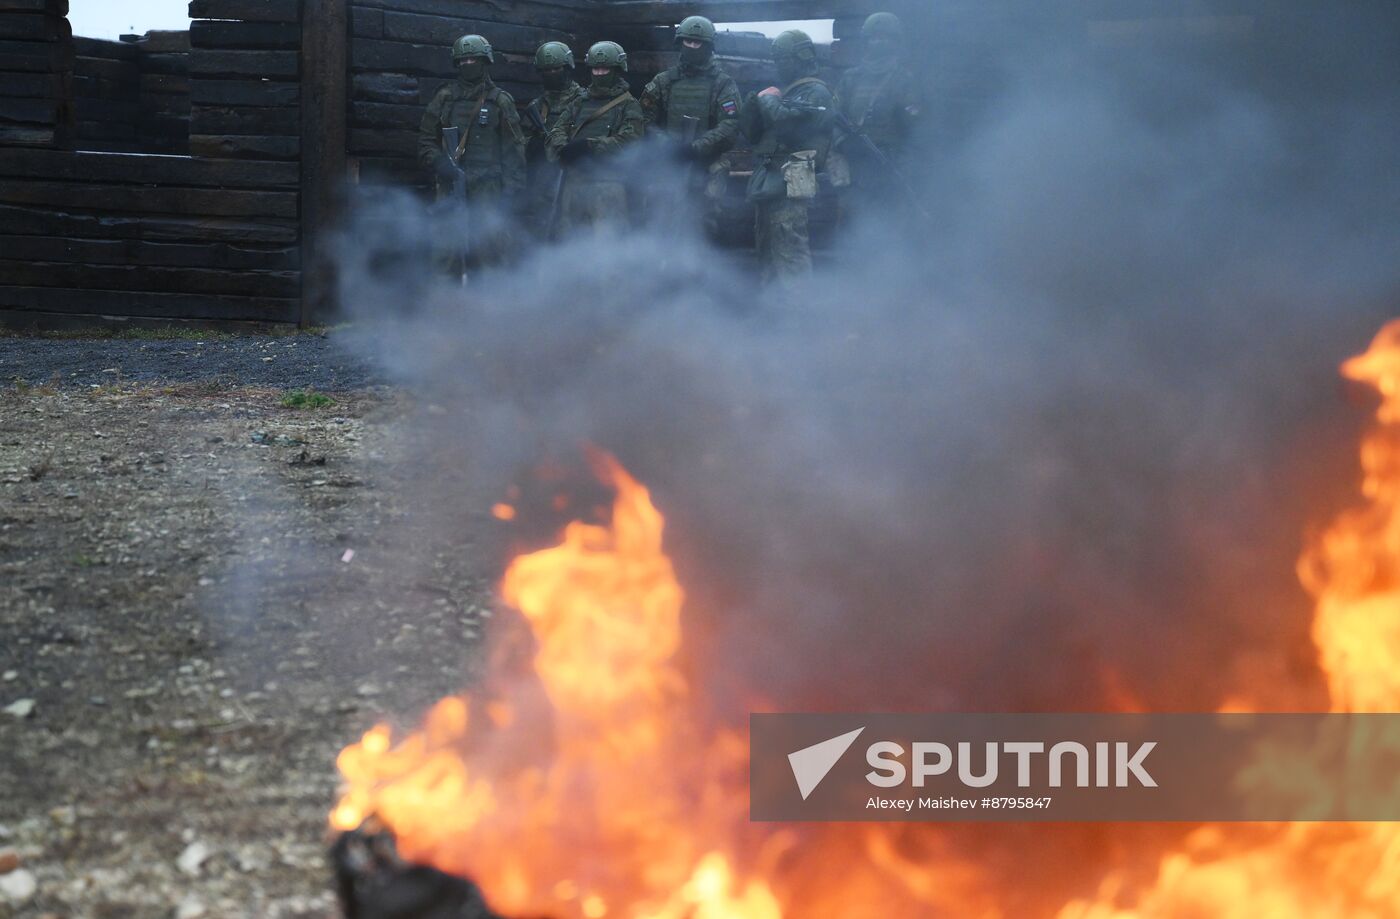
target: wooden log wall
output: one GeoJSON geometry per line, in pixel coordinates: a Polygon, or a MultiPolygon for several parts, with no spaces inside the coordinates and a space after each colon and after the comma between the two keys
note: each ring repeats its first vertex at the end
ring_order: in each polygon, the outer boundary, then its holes
{"type": "Polygon", "coordinates": [[[196,156],[296,161],[300,153],[300,97],[301,0],[192,0],[190,39],[192,50],[189,65],[191,92],[190,152],[196,156]]]}
{"type": "Polygon", "coordinates": [[[523,106],[541,91],[532,64],[535,49],[546,40],[561,40],[574,45],[581,65],[583,49],[577,46],[578,31],[595,7],[593,0],[517,0],[508,4],[482,0],[352,0],[350,61],[351,81],[349,149],[352,173],[364,184],[389,183],[425,187],[427,182],[416,162],[417,129],[426,105],[443,85],[456,77],[450,58],[451,43],[462,34],[481,33],[492,43],[496,56],[492,77],[523,106]]]}
{"type": "Polygon", "coordinates": [[[46,147],[65,147],[72,143],[73,115],[71,101],[75,53],[71,30],[67,20],[68,0],[0,0],[0,144],[46,147]]]}
{"type": "Polygon", "coordinates": [[[301,290],[298,209],[298,164],[0,147],[0,311],[185,319],[290,322],[298,320],[301,290]]]}
{"type": "Polygon", "coordinates": [[[140,49],[140,82],[139,101],[140,137],[143,152],[178,154],[188,154],[191,118],[191,99],[189,70],[191,49],[189,31],[151,31],[140,37],[130,36],[122,38],[140,49]]]}

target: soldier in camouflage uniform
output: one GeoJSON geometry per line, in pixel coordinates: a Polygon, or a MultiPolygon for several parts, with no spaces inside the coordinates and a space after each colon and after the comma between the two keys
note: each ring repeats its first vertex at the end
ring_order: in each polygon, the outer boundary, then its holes
{"type": "Polygon", "coordinates": [[[741,118],[742,128],[754,144],[755,169],[747,194],[756,207],[756,245],[764,281],[790,287],[811,273],[809,211],[816,184],[816,172],[823,169],[833,140],[831,107],[836,103],[829,87],[817,77],[818,65],[814,43],[806,33],[796,30],[781,33],[773,42],[773,56],[783,88],[772,86],[747,99],[741,118]]]}
{"type": "MultiPolygon", "coordinates": [[[[837,93],[843,113],[898,167],[906,157],[922,108],[916,80],[903,65],[904,26],[894,14],[882,12],[869,16],[862,29],[864,48],[863,62],[843,76],[837,93]]],[[[863,199],[874,195],[885,200],[900,193],[890,174],[854,143],[846,141],[840,147],[851,163],[853,183],[863,199]]]]}
{"type": "Polygon", "coordinates": [[[566,107],[549,133],[547,148],[549,159],[563,164],[565,173],[560,224],[566,229],[626,220],[628,210],[627,175],[616,161],[627,146],[643,138],[645,120],[641,107],[630,92],[625,77],[628,56],[620,45],[606,40],[592,46],[584,59],[593,75],[587,94],[566,107]]]}
{"type": "MultiPolygon", "coordinates": [[[[490,43],[480,35],[466,35],[455,41],[451,57],[458,70],[458,80],[442,88],[430,102],[419,126],[418,162],[433,175],[439,201],[451,197],[458,175],[465,174],[466,197],[475,206],[500,206],[507,208],[524,193],[526,178],[524,140],[517,108],[511,95],[495,85],[489,75],[489,65],[495,61],[490,43]],[[444,128],[459,128],[460,140],[456,149],[448,152],[443,145],[444,128]]],[[[440,253],[439,260],[448,272],[464,279],[469,262],[497,262],[506,244],[504,239],[491,238],[484,232],[474,232],[462,245],[440,253]]]]}
{"type": "Polygon", "coordinates": [[[566,109],[586,96],[586,91],[574,80],[575,60],[572,50],[563,42],[551,41],[541,45],[535,55],[535,67],[545,91],[527,106],[522,124],[526,140],[529,167],[528,218],[537,235],[543,238],[550,234],[555,191],[560,175],[560,165],[547,161],[545,154],[549,132],[566,109]]]}
{"type": "Polygon", "coordinates": [[[453,48],[453,60],[458,69],[458,79],[438,92],[430,102],[420,124],[418,155],[420,164],[434,175],[440,199],[451,192],[459,167],[465,172],[468,196],[473,202],[494,200],[523,193],[526,179],[524,138],[516,105],[510,94],[496,86],[488,73],[495,56],[488,41],[477,34],[458,38],[453,48]],[[450,154],[442,146],[443,128],[460,128],[462,139],[458,149],[450,154]]]}
{"type": "Polygon", "coordinates": [[[676,43],[680,49],[679,65],[657,75],[645,88],[639,100],[649,129],[665,135],[678,162],[696,167],[685,171],[688,187],[659,190],[654,194],[653,211],[671,215],[683,213],[686,206],[703,188],[706,174],[719,158],[734,146],[739,133],[740,96],[737,84],[714,60],[716,33],[715,25],[703,16],[691,16],[681,22],[676,31],[676,43]]]}

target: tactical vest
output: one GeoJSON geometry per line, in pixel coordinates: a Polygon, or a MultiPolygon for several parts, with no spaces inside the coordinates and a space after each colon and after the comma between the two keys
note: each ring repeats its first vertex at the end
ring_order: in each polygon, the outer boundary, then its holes
{"type": "Polygon", "coordinates": [[[582,97],[587,92],[575,83],[569,87],[555,92],[546,92],[535,100],[532,104],[544,123],[546,131],[552,130],[565,110],[576,100],[582,97]]]}
{"type": "Polygon", "coordinates": [[[699,131],[703,133],[717,126],[714,101],[718,90],[720,74],[713,68],[694,74],[688,74],[679,67],[660,74],[665,106],[665,129],[668,134],[678,138],[683,135],[686,115],[699,120],[699,131]]]}
{"type": "Polygon", "coordinates": [[[509,98],[495,85],[488,86],[483,102],[477,107],[476,102],[482,95],[480,86],[468,88],[458,85],[451,87],[451,96],[442,113],[442,122],[445,127],[458,127],[468,140],[459,162],[470,180],[500,176],[503,156],[501,129],[503,97],[509,98]]]}
{"type": "MultiPolygon", "coordinates": [[[[572,135],[573,139],[582,140],[610,137],[620,131],[626,118],[629,106],[628,102],[619,103],[600,117],[592,118],[595,112],[612,103],[617,97],[599,98],[587,93],[578,105],[576,114],[572,121],[577,133],[572,135]]],[[[614,157],[590,157],[577,164],[573,170],[576,179],[616,181],[624,176],[614,157]]]]}
{"type": "Polygon", "coordinates": [[[897,71],[889,72],[874,72],[859,68],[851,73],[844,88],[843,99],[843,108],[848,118],[863,128],[868,136],[879,146],[887,150],[899,140],[896,124],[897,90],[905,77],[897,71]]]}

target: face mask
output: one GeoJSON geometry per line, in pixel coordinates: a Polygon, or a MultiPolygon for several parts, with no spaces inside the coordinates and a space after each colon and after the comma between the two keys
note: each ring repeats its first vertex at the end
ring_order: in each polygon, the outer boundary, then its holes
{"type": "Polygon", "coordinates": [[[569,76],[567,71],[563,69],[556,69],[541,72],[541,78],[543,85],[547,90],[554,91],[560,90],[566,87],[569,81],[569,76]]]}
{"type": "Polygon", "coordinates": [[[591,85],[597,89],[606,91],[615,90],[623,84],[624,80],[620,73],[614,70],[603,76],[593,75],[591,85]]]}
{"type": "Polygon", "coordinates": [[[806,68],[798,59],[789,57],[777,61],[776,65],[779,82],[785,84],[792,83],[806,74],[806,68]]]}
{"type": "Polygon", "coordinates": [[[682,45],[680,52],[680,59],[683,65],[697,68],[707,66],[713,55],[713,49],[708,45],[703,44],[698,48],[692,48],[682,45]]]}
{"type": "Polygon", "coordinates": [[[869,62],[885,62],[895,59],[898,54],[898,45],[893,41],[887,38],[873,38],[867,41],[865,57],[869,62]]]}
{"type": "Polygon", "coordinates": [[[458,70],[459,76],[464,82],[471,83],[479,82],[486,74],[487,64],[483,61],[467,61],[460,64],[458,70]]]}

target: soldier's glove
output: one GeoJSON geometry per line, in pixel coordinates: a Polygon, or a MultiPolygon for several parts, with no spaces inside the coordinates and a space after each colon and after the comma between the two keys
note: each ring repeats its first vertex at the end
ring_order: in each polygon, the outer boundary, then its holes
{"type": "Polygon", "coordinates": [[[566,144],[559,152],[560,161],[567,164],[573,163],[589,155],[591,150],[587,139],[576,139],[566,144]]]}
{"type": "Polygon", "coordinates": [[[457,179],[459,175],[459,169],[444,155],[436,158],[434,162],[434,170],[437,177],[444,182],[449,183],[454,183],[457,179]]]}

